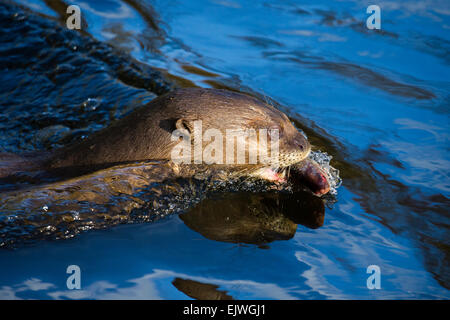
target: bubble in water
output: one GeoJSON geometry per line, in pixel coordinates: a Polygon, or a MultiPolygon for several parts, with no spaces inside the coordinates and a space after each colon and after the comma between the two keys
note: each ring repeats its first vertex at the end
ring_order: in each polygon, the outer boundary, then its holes
{"type": "Polygon", "coordinates": [[[102,102],[98,99],[94,98],[88,98],[87,100],[83,102],[81,106],[83,110],[90,111],[95,111],[100,104],[102,102]]]}

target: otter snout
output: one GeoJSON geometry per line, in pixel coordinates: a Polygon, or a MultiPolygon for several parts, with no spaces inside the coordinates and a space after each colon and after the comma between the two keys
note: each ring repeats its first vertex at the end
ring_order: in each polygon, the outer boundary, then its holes
{"type": "Polygon", "coordinates": [[[280,158],[282,166],[289,166],[295,163],[300,162],[307,158],[311,150],[311,146],[307,139],[299,132],[297,130],[293,135],[291,139],[287,139],[285,143],[280,148],[281,153],[280,158]]]}

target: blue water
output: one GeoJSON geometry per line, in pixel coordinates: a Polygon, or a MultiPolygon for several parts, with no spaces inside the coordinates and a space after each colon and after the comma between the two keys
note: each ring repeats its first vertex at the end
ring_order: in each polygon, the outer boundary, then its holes
{"type": "MultiPolygon", "coordinates": [[[[279,103],[290,116],[301,124],[316,147],[334,157],[332,163],[340,172],[343,182],[334,205],[325,209],[325,222],[320,228],[311,229],[299,224],[293,239],[270,242],[265,249],[257,245],[221,242],[209,239],[186,226],[177,214],[152,223],[120,226],[105,230],[88,232],[69,240],[39,242],[12,250],[0,250],[0,299],[17,299],[183,299],[190,298],[171,283],[176,277],[212,285],[236,299],[448,299],[450,295],[449,179],[450,49],[450,3],[446,1],[421,1],[383,2],[381,31],[368,30],[365,25],[367,5],[374,3],[363,1],[232,1],[225,0],[153,1],[83,1],[79,2],[89,35],[100,41],[109,43],[143,63],[158,68],[180,86],[223,87],[261,94],[279,103]],[[66,268],[74,264],[81,267],[81,290],[68,290],[66,268]],[[381,272],[381,290],[369,290],[366,285],[368,265],[379,265],[381,272]],[[152,28],[145,14],[151,14],[159,28],[152,28]]],[[[17,1],[47,16],[40,19],[58,19],[58,13],[41,0],[17,1]]],[[[9,151],[39,149],[36,145],[20,145],[12,135],[2,137],[2,145],[9,151]]],[[[72,93],[71,99],[99,98],[86,87],[72,93]]],[[[131,87],[129,97],[144,100],[154,96],[131,87]]],[[[111,85],[122,86],[121,81],[113,79],[111,85]]],[[[13,71],[2,69],[3,76],[13,71]]],[[[25,103],[14,97],[18,106],[25,103]]]]}

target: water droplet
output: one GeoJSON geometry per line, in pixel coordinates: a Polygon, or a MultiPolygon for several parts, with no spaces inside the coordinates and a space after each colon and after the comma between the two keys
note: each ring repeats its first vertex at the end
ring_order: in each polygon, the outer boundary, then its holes
{"type": "Polygon", "coordinates": [[[99,99],[93,98],[88,98],[87,100],[83,102],[81,106],[83,110],[92,111],[96,110],[98,106],[99,106],[101,102],[99,99]]]}
{"type": "Polygon", "coordinates": [[[339,188],[342,183],[342,180],[339,175],[339,170],[330,165],[330,163],[332,156],[324,152],[318,151],[312,151],[309,157],[313,160],[318,163],[320,167],[324,170],[328,177],[328,181],[330,185],[330,189],[329,193],[334,196],[338,195],[337,194],[337,188],[339,188]]]}
{"type": "Polygon", "coordinates": [[[70,213],[71,213],[74,220],[80,220],[80,215],[78,211],[70,211],[70,213]]]}

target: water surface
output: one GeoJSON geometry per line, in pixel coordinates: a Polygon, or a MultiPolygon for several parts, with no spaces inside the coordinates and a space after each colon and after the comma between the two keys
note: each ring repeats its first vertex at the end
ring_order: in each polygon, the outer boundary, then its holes
{"type": "MultiPolygon", "coordinates": [[[[447,1],[424,1],[382,2],[382,30],[376,31],[365,28],[366,8],[371,3],[363,1],[117,1],[79,1],[83,16],[83,30],[78,34],[51,27],[65,20],[63,1],[21,0],[21,4],[41,15],[30,18],[15,6],[1,5],[1,29],[9,31],[0,35],[1,98],[0,145],[3,151],[15,152],[51,149],[81,139],[174,86],[194,86],[224,88],[255,94],[278,106],[305,132],[316,148],[333,155],[332,165],[339,169],[343,182],[333,207],[305,207],[313,201],[308,198],[297,208],[306,221],[285,220],[285,209],[265,203],[264,210],[270,208],[270,216],[282,225],[269,242],[245,241],[238,235],[219,237],[218,230],[229,230],[218,209],[230,202],[217,199],[200,205],[186,216],[173,214],[152,223],[120,226],[105,230],[87,232],[71,240],[45,241],[0,252],[0,297],[53,299],[106,298],[182,299],[196,296],[192,292],[213,292],[237,299],[437,299],[448,299],[450,283],[449,254],[449,107],[450,103],[449,52],[450,7],[447,1]],[[67,290],[65,269],[74,263],[82,269],[82,290],[67,290]],[[382,277],[380,290],[368,290],[366,285],[368,265],[379,265],[382,277]]],[[[233,198],[243,214],[250,205],[258,208],[258,196],[246,194],[247,206],[233,198]]],[[[266,220],[245,215],[261,229],[266,220]]]]}

